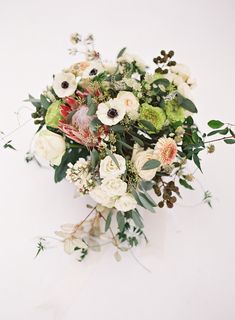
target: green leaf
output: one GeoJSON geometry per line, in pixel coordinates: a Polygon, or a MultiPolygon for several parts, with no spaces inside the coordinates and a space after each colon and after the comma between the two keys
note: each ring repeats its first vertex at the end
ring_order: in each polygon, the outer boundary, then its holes
{"type": "Polygon", "coordinates": [[[131,149],[132,151],[133,147],[132,147],[128,144],[121,140],[117,140],[118,144],[119,143],[128,149],[131,149]]]}
{"type": "Polygon", "coordinates": [[[61,181],[66,176],[66,172],[68,167],[68,163],[72,162],[70,163],[74,164],[77,161],[79,157],[79,153],[77,149],[69,149],[64,155],[62,158],[60,165],[55,168],[55,170],[54,179],[56,183],[61,181]]]}
{"type": "Polygon", "coordinates": [[[145,208],[154,213],[155,213],[155,209],[154,211],[153,206],[150,201],[143,196],[143,193],[140,193],[133,189],[132,190],[132,194],[137,202],[137,204],[145,208]]]}
{"type": "Polygon", "coordinates": [[[213,129],[217,129],[221,128],[224,124],[224,123],[218,120],[212,120],[208,122],[208,126],[212,128],[213,129]]]}
{"type": "Polygon", "coordinates": [[[144,142],[139,138],[132,134],[131,135],[133,139],[139,146],[144,147],[144,142]]]}
{"type": "Polygon", "coordinates": [[[140,229],[144,227],[143,223],[141,219],[141,217],[138,211],[136,210],[132,210],[132,218],[136,226],[136,227],[140,228],[140,229]]]}
{"type": "Polygon", "coordinates": [[[193,156],[193,160],[196,165],[200,170],[202,173],[201,165],[200,164],[200,160],[197,154],[194,154],[193,156]]]}
{"type": "Polygon", "coordinates": [[[121,133],[125,131],[125,127],[119,124],[113,126],[111,126],[110,129],[115,132],[121,133]]]}
{"type": "Polygon", "coordinates": [[[51,105],[51,101],[48,100],[45,96],[41,94],[40,97],[41,104],[43,108],[47,110],[50,105],[51,105]]]}
{"type": "Polygon", "coordinates": [[[142,170],[149,170],[154,169],[160,166],[161,162],[160,164],[160,161],[153,159],[149,160],[144,164],[144,166],[142,168],[142,170]]]}
{"type": "Polygon", "coordinates": [[[147,202],[148,201],[150,203],[152,207],[157,207],[157,204],[156,203],[148,193],[146,191],[145,193],[139,192],[139,195],[141,195],[141,197],[145,198],[147,202]]]}
{"type": "Polygon", "coordinates": [[[14,150],[15,150],[17,149],[13,146],[12,146],[11,142],[13,141],[11,140],[8,141],[8,142],[3,145],[3,148],[7,149],[8,148],[14,150]]]}
{"type": "Polygon", "coordinates": [[[120,169],[119,163],[118,162],[116,158],[113,154],[109,149],[106,149],[107,154],[109,155],[119,169],[120,169]]]}
{"type": "Polygon", "coordinates": [[[169,80],[162,78],[155,80],[153,83],[157,85],[163,85],[164,87],[168,87],[170,84],[169,80]]]}
{"type": "Polygon", "coordinates": [[[217,134],[226,135],[227,134],[229,130],[227,126],[226,128],[219,130],[215,130],[210,132],[207,136],[211,136],[217,134]]]}
{"type": "Polygon", "coordinates": [[[186,188],[192,190],[194,190],[192,186],[190,184],[189,185],[187,181],[183,179],[179,179],[179,183],[186,188]]]}
{"type": "Polygon", "coordinates": [[[197,113],[198,112],[196,107],[192,101],[182,96],[181,94],[177,93],[177,98],[178,104],[184,108],[184,109],[193,113],[197,113]]]}
{"type": "Polygon", "coordinates": [[[117,56],[117,59],[121,57],[124,53],[126,51],[126,47],[125,47],[123,48],[122,48],[119,52],[117,56]]]}
{"type": "Polygon", "coordinates": [[[152,181],[146,181],[142,180],[140,184],[141,188],[147,191],[148,191],[152,189],[154,184],[156,184],[152,181]]]}
{"type": "Polygon", "coordinates": [[[227,144],[234,144],[235,143],[235,139],[224,139],[224,142],[227,144]]]}
{"type": "Polygon", "coordinates": [[[152,123],[146,120],[139,120],[140,123],[147,129],[152,132],[156,132],[156,129],[152,123]]]}
{"type": "Polygon", "coordinates": [[[95,169],[96,165],[97,166],[99,159],[99,155],[98,151],[94,148],[90,153],[91,159],[91,164],[93,169],[95,169]]]}
{"type": "Polygon", "coordinates": [[[124,229],[125,227],[125,219],[123,213],[120,211],[118,211],[117,213],[117,217],[116,215],[118,226],[121,233],[124,229]]]}
{"type": "Polygon", "coordinates": [[[91,95],[88,95],[87,98],[87,104],[89,109],[87,113],[88,116],[91,116],[95,114],[97,110],[97,107],[92,98],[91,95]]]}
{"type": "Polygon", "coordinates": [[[90,125],[93,132],[96,132],[98,129],[100,125],[102,125],[101,121],[97,118],[95,118],[91,120],[90,125]]]}
{"type": "Polygon", "coordinates": [[[30,102],[36,107],[41,107],[41,103],[40,99],[37,99],[33,97],[33,96],[29,94],[28,97],[30,98],[23,101],[30,102]]]}
{"type": "Polygon", "coordinates": [[[110,211],[106,219],[105,226],[105,232],[107,232],[107,231],[110,227],[113,213],[114,212],[110,211]]]}

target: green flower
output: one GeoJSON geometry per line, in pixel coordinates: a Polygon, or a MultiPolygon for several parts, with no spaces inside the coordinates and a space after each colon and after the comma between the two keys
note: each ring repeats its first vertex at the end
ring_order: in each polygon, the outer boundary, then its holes
{"type": "Polygon", "coordinates": [[[59,100],[54,102],[48,107],[48,109],[45,117],[45,121],[46,125],[55,128],[57,128],[60,120],[62,119],[62,117],[60,113],[60,107],[61,101],[59,100]]]}
{"type": "Polygon", "coordinates": [[[183,122],[186,116],[185,115],[185,110],[180,106],[178,104],[176,100],[172,100],[170,101],[166,101],[165,104],[165,110],[167,117],[167,118],[171,123],[178,122],[178,121],[183,122]]]}
{"type": "Polygon", "coordinates": [[[166,116],[164,112],[161,108],[152,106],[147,103],[143,103],[140,110],[140,120],[146,120],[150,122],[158,131],[161,130],[166,120],[166,116]]]}

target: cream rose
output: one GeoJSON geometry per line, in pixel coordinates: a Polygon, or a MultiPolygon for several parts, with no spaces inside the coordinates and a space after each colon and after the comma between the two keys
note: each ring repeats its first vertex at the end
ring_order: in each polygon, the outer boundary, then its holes
{"type": "Polygon", "coordinates": [[[145,150],[145,151],[137,145],[135,145],[134,148],[132,158],[132,160],[134,164],[138,174],[142,179],[147,180],[147,181],[152,180],[159,168],[152,169],[148,170],[144,170],[142,169],[145,163],[148,161],[153,159],[158,160],[157,156],[154,152],[154,150],[149,148],[150,149],[145,150]]]}
{"type": "Polygon", "coordinates": [[[122,175],[126,170],[126,167],[125,160],[122,156],[117,154],[113,154],[117,161],[119,166],[116,165],[116,164],[110,156],[106,156],[100,163],[100,168],[99,170],[101,179],[102,178],[113,177],[117,177],[122,175]]]}
{"type": "Polygon", "coordinates": [[[121,196],[126,193],[127,187],[127,183],[125,183],[122,179],[118,178],[106,178],[102,181],[101,188],[104,192],[105,193],[110,196],[121,196]]]}
{"type": "Polygon", "coordinates": [[[136,208],[137,204],[136,200],[133,197],[133,196],[127,193],[125,194],[115,201],[115,208],[120,211],[124,212],[132,210],[136,208]]]}
{"type": "Polygon", "coordinates": [[[35,145],[35,151],[38,155],[47,160],[53,165],[59,165],[61,161],[62,157],[65,152],[66,148],[66,145],[64,140],[62,136],[45,129],[39,132],[36,138],[35,145]]]}
{"type": "Polygon", "coordinates": [[[119,102],[126,111],[126,112],[130,119],[135,120],[138,118],[139,102],[138,100],[132,92],[124,91],[120,91],[117,96],[117,98],[119,102]]]}
{"type": "Polygon", "coordinates": [[[112,208],[114,206],[115,202],[115,198],[111,197],[105,193],[102,189],[100,185],[99,185],[95,187],[95,188],[91,190],[89,194],[92,199],[103,206],[108,208],[112,208]]]}

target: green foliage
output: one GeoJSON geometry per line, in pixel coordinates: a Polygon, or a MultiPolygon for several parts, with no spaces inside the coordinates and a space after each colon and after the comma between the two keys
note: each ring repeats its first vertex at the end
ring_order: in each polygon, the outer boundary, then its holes
{"type": "Polygon", "coordinates": [[[91,95],[88,95],[87,98],[87,105],[89,109],[88,110],[87,115],[90,116],[94,115],[96,113],[97,107],[92,98],[91,95]]]}
{"type": "Polygon", "coordinates": [[[116,217],[118,225],[118,227],[121,233],[124,229],[125,227],[125,219],[123,213],[120,211],[118,211],[116,217]]]}
{"type": "Polygon", "coordinates": [[[50,105],[51,105],[51,101],[49,101],[49,99],[42,94],[41,93],[40,98],[41,106],[45,109],[47,110],[50,105]]]}
{"type": "Polygon", "coordinates": [[[224,139],[224,142],[227,144],[235,144],[235,139],[224,139]]]}
{"type": "Polygon", "coordinates": [[[139,213],[137,209],[133,210],[132,211],[132,218],[136,226],[136,227],[141,228],[145,227],[144,226],[142,220],[142,218],[139,213]]]}
{"type": "Polygon", "coordinates": [[[111,211],[110,211],[105,222],[105,232],[109,229],[111,224],[113,212],[111,211]]]}
{"type": "Polygon", "coordinates": [[[142,170],[149,170],[154,169],[160,166],[161,165],[160,161],[153,159],[149,160],[144,164],[144,166],[142,168],[142,170]]]}
{"type": "Polygon", "coordinates": [[[16,150],[16,148],[11,144],[12,140],[10,140],[2,146],[4,147],[2,148],[7,149],[8,148],[9,149],[16,150]]]}
{"type": "Polygon", "coordinates": [[[117,59],[121,57],[124,53],[126,51],[126,47],[125,47],[123,48],[122,48],[119,52],[117,56],[117,59]]]}
{"type": "Polygon", "coordinates": [[[184,109],[193,113],[197,113],[198,112],[196,107],[192,101],[182,96],[181,94],[177,93],[177,98],[178,104],[184,108],[184,109]]]}
{"type": "Polygon", "coordinates": [[[99,161],[99,155],[98,151],[94,148],[91,152],[90,150],[91,162],[92,167],[94,170],[97,165],[99,161]]]}
{"type": "Polygon", "coordinates": [[[213,129],[217,129],[221,128],[224,124],[224,123],[218,120],[212,120],[208,122],[208,126],[212,128],[213,129]]]}
{"type": "Polygon", "coordinates": [[[180,178],[182,179],[179,179],[179,183],[186,188],[192,190],[194,190],[192,186],[184,179],[180,178]]]}
{"type": "Polygon", "coordinates": [[[62,158],[60,165],[56,167],[55,168],[54,180],[56,183],[61,181],[66,176],[66,172],[68,167],[69,162],[70,163],[74,164],[78,159],[78,158],[87,156],[88,155],[88,151],[84,149],[73,148],[69,148],[65,153],[63,157],[62,158]]]}

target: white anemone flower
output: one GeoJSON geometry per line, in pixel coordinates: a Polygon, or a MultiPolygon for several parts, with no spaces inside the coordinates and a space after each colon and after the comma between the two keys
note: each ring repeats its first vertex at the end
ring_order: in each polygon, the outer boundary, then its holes
{"type": "Polygon", "coordinates": [[[126,111],[122,103],[120,103],[119,99],[115,98],[116,99],[111,99],[108,101],[104,103],[100,103],[98,106],[97,111],[96,113],[98,118],[103,124],[111,126],[116,124],[118,123],[124,118],[126,111]]]}
{"type": "Polygon", "coordinates": [[[60,73],[55,75],[53,83],[53,88],[57,96],[61,98],[64,97],[66,97],[72,95],[75,91],[77,87],[76,79],[74,74],[70,73],[62,72],[60,73]]]}
{"type": "Polygon", "coordinates": [[[96,61],[92,61],[88,63],[87,67],[83,70],[82,75],[81,73],[82,78],[91,78],[99,74],[100,73],[104,72],[105,69],[101,63],[102,62],[96,61]]]}

